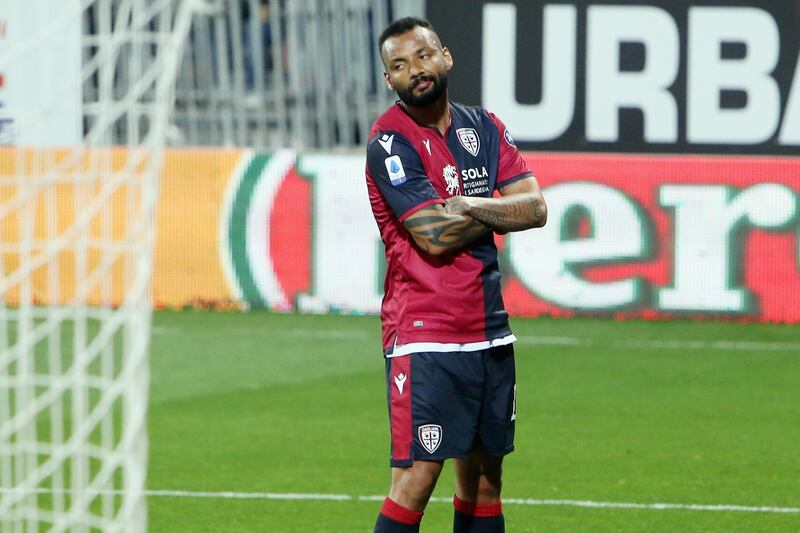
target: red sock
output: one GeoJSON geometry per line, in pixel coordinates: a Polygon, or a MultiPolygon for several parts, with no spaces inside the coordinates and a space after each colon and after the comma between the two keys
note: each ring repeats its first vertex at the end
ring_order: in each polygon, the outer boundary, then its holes
{"type": "Polygon", "coordinates": [[[465,502],[454,495],[454,506],[457,511],[464,514],[477,517],[490,517],[497,516],[502,514],[502,503],[499,501],[495,503],[480,504],[469,502],[465,502]]]}
{"type": "Polygon", "coordinates": [[[419,531],[419,525],[422,519],[424,513],[411,510],[400,505],[387,497],[383,502],[376,526],[374,530],[377,533],[396,533],[414,532],[419,531]]]}
{"type": "Polygon", "coordinates": [[[502,513],[502,505],[500,501],[494,503],[480,504],[464,501],[455,496],[453,501],[455,510],[454,511],[453,529],[454,533],[503,533],[505,529],[504,517],[502,513]]]}

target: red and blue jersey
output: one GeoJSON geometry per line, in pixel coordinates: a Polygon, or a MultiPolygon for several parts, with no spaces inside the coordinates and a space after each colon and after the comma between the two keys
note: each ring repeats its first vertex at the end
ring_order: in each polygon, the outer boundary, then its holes
{"type": "Polygon", "coordinates": [[[450,103],[451,124],[443,136],[438,129],[417,124],[398,102],[382,114],[372,127],[367,148],[366,180],[372,209],[385,247],[387,266],[381,315],[383,352],[389,357],[418,352],[444,352],[480,350],[514,341],[502,299],[497,254],[493,233],[482,236],[457,252],[436,256],[430,255],[418,247],[403,221],[418,210],[433,204],[444,204],[444,199],[456,195],[491,197],[496,190],[531,175],[501,120],[483,109],[450,103]]]}

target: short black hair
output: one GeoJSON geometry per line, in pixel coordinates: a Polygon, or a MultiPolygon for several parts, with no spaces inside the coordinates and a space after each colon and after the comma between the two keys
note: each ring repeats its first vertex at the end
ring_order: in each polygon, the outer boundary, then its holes
{"type": "Polygon", "coordinates": [[[378,44],[379,46],[379,52],[382,58],[382,47],[385,41],[391,37],[403,34],[417,27],[422,27],[428,29],[434,33],[436,33],[429,21],[415,17],[403,17],[392,22],[384,29],[380,36],[378,44]]]}

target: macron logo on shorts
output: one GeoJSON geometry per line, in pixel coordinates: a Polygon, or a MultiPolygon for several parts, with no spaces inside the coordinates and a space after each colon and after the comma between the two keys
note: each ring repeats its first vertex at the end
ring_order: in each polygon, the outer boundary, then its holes
{"type": "Polygon", "coordinates": [[[407,377],[405,374],[401,373],[395,376],[394,375],[394,380],[401,396],[403,393],[404,385],[406,381],[407,377]]]}

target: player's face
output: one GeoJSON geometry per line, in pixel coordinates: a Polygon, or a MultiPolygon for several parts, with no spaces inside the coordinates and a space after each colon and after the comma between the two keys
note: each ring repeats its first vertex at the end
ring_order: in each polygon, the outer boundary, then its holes
{"type": "Polygon", "coordinates": [[[403,34],[391,37],[384,42],[382,54],[386,71],[384,75],[388,88],[397,92],[399,98],[407,105],[417,107],[424,107],[439,99],[447,88],[447,75],[453,64],[449,50],[441,45],[435,33],[426,28],[418,27],[403,34]]]}

